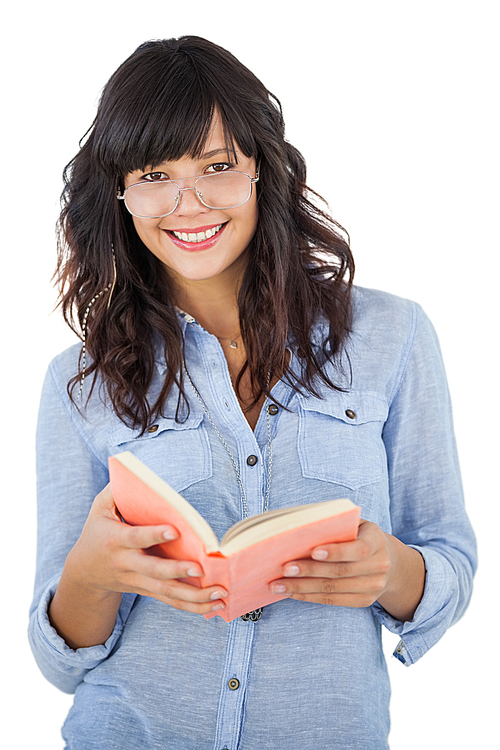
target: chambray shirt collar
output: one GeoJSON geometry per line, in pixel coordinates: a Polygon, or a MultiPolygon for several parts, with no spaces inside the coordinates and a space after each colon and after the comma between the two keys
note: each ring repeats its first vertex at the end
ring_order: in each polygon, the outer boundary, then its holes
{"type": "MultiPolygon", "coordinates": [[[[191,314],[176,307],[177,316],[183,337],[185,337],[189,326],[204,332],[209,336],[211,335],[191,314]]],[[[320,319],[311,333],[311,342],[316,349],[321,349],[327,330],[327,323],[325,319],[320,319]]],[[[287,347],[291,357],[290,364],[290,369],[294,372],[301,373],[301,361],[297,351],[297,346],[290,336],[287,347]]],[[[162,341],[158,339],[155,346],[156,355],[155,359],[157,370],[159,375],[164,375],[167,369],[162,341]]],[[[342,374],[342,367],[339,373],[342,374]]]]}
{"type": "MultiPolygon", "coordinates": [[[[192,315],[176,307],[176,309],[178,320],[181,330],[182,336],[185,337],[188,326],[194,326],[202,330],[204,330],[192,315]]],[[[165,358],[164,347],[162,340],[158,337],[155,343],[155,362],[157,371],[160,376],[164,375],[167,369],[165,358]]]]}

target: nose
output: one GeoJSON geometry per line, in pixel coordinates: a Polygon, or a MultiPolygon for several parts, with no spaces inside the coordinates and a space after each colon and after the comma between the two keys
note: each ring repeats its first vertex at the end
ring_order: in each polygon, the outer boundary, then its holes
{"type": "Polygon", "coordinates": [[[194,186],[188,187],[179,188],[179,202],[177,207],[173,213],[177,215],[194,216],[198,215],[200,213],[208,213],[211,209],[203,205],[197,195],[194,186]]]}

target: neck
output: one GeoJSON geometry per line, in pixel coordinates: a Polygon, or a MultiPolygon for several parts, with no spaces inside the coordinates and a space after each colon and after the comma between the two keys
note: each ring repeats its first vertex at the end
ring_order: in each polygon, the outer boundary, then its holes
{"type": "Polygon", "coordinates": [[[209,283],[202,281],[179,290],[176,296],[176,303],[179,308],[193,316],[205,329],[217,337],[224,339],[233,339],[240,334],[239,321],[239,315],[237,301],[237,291],[234,286],[229,287],[210,278],[209,283]]]}

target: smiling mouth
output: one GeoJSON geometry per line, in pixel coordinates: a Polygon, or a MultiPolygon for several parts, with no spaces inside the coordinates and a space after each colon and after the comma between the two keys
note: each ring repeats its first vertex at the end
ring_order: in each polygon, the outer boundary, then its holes
{"type": "Polygon", "coordinates": [[[171,234],[180,241],[195,244],[200,243],[212,238],[226,225],[224,223],[196,232],[181,232],[172,230],[168,230],[170,234],[171,234]]]}

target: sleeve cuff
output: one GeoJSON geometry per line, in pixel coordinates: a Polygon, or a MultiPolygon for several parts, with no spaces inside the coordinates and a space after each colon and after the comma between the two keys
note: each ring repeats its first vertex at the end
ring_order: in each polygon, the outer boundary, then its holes
{"type": "Polygon", "coordinates": [[[424,594],[412,620],[404,622],[394,619],[378,602],[371,606],[379,620],[388,630],[401,638],[393,655],[407,666],[416,662],[438,641],[453,622],[459,599],[457,577],[451,563],[441,554],[433,548],[410,545],[421,553],[425,563],[426,575],[424,594]]]}
{"type": "Polygon", "coordinates": [[[109,656],[121,634],[125,623],[137,595],[133,594],[123,594],[115,625],[113,631],[104,644],[74,650],[70,648],[51,625],[48,615],[48,607],[55,593],[59,580],[59,576],[49,584],[43,595],[33,616],[30,636],[34,653],[40,668],[47,678],[62,689],[68,692],[73,692],[74,688],[66,689],[64,675],[76,678],[79,683],[87,671],[94,668],[109,656]],[[53,678],[55,673],[61,675],[63,685],[59,679],[53,678]]]}

